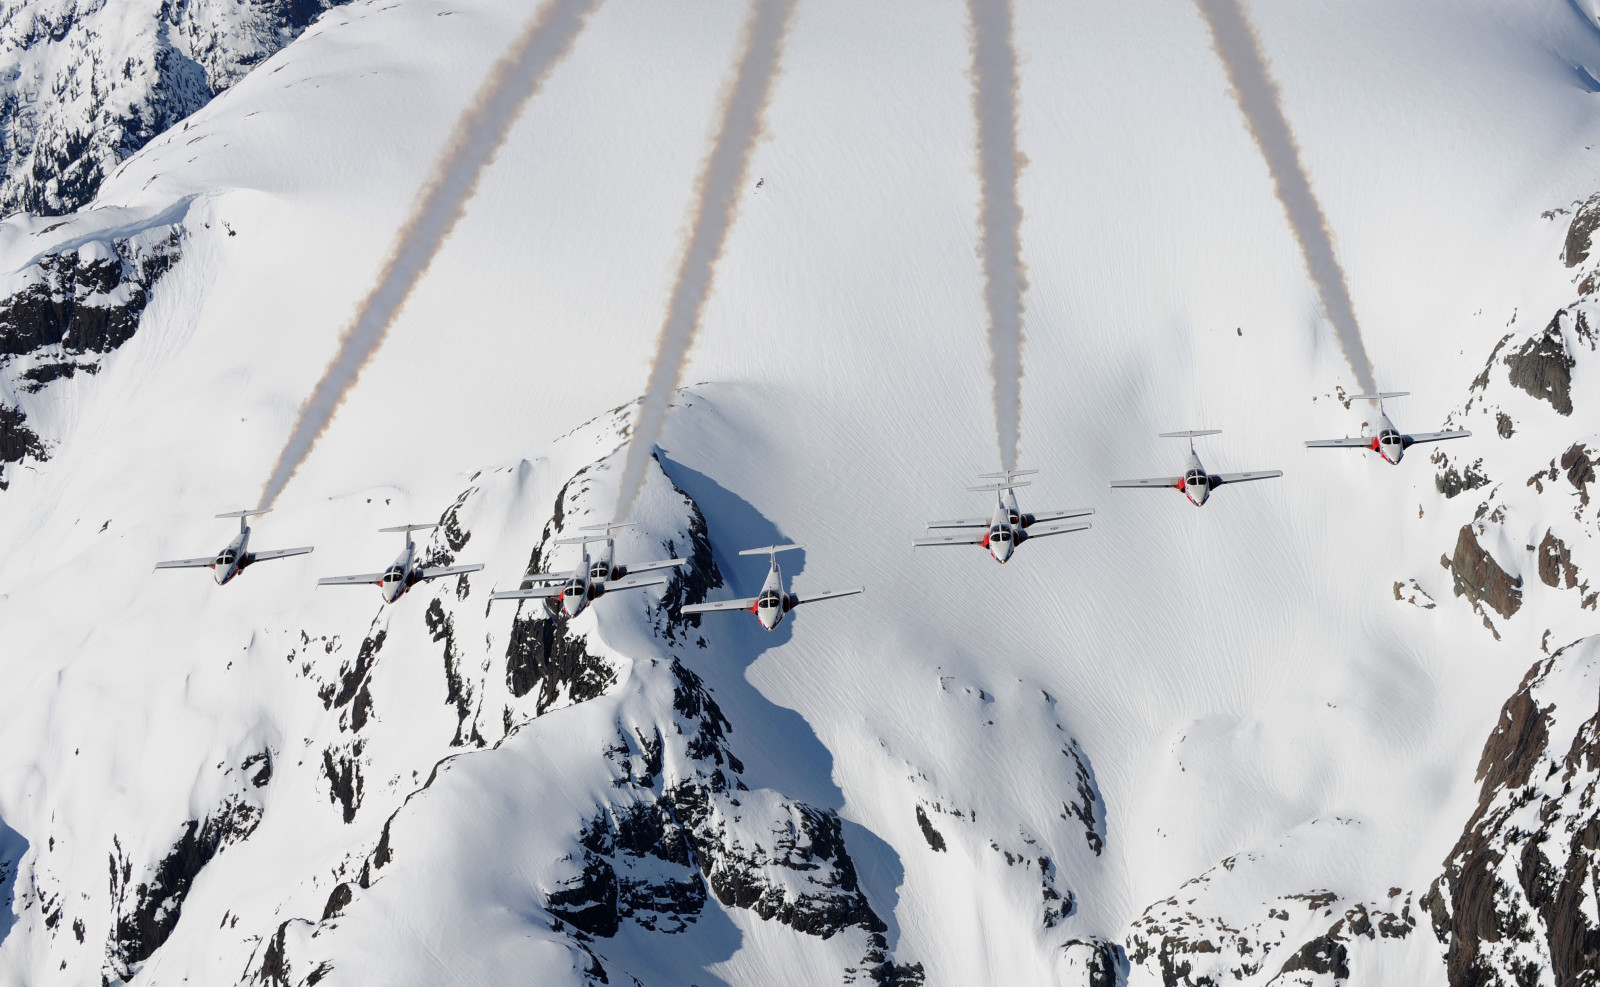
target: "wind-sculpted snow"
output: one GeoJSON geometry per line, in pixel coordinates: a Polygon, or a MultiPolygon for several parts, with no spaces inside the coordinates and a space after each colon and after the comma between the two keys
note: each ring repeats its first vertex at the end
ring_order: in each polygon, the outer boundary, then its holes
{"type": "Polygon", "coordinates": [[[1296,139],[1283,110],[1281,96],[1241,0],[1195,0],[1210,33],[1215,50],[1225,66],[1232,92],[1273,179],[1274,187],[1339,344],[1363,393],[1375,393],[1378,389],[1350,295],[1347,278],[1336,253],[1327,219],[1312,188],[1296,139]]]}
{"type": "Polygon", "coordinates": [[[410,215],[396,235],[378,278],[340,337],[337,352],[301,408],[262,492],[261,505],[271,506],[308,455],[387,336],[388,331],[458,222],[527,102],[539,92],[554,69],[566,57],[600,0],[546,0],[508,51],[495,63],[473,102],[459,120],[430,178],[418,193],[410,215]]]}
{"type": "Polygon", "coordinates": [[[797,0],[753,0],[733,78],[724,95],[719,122],[696,183],[682,252],[637,418],[633,428],[620,486],[617,516],[627,516],[637,496],[648,459],[654,452],[672,395],[682,383],[682,370],[713,288],[716,268],[743,196],[753,150],[765,131],[765,113],[781,64],[784,40],[797,0]]]}
{"type": "Polygon", "coordinates": [[[1020,85],[1017,72],[1012,5],[1010,0],[968,0],[977,158],[980,193],[978,254],[982,261],[997,441],[1002,470],[1015,469],[1020,426],[1024,292],[1028,289],[1020,235],[1022,216],[1018,188],[1025,159],[1018,147],[1017,124],[1020,85]]]}

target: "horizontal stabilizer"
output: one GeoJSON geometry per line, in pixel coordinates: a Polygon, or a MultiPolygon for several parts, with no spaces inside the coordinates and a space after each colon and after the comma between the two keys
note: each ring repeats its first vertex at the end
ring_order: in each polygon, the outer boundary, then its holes
{"type": "Polygon", "coordinates": [[[998,492],[1032,485],[1032,481],[1007,481],[993,484],[968,487],[967,490],[973,492],[998,492]]]}
{"type": "Polygon", "coordinates": [[[741,611],[748,611],[755,607],[758,598],[747,598],[688,605],[680,607],[680,614],[694,614],[712,612],[741,611]]]}
{"type": "Polygon", "coordinates": [[[602,531],[608,533],[612,531],[631,526],[636,526],[638,522],[628,521],[622,521],[580,526],[579,531],[602,531]]]}
{"type": "Polygon", "coordinates": [[[1008,481],[1020,476],[1038,474],[1040,471],[1036,469],[1030,469],[1026,470],[1012,470],[993,473],[978,474],[979,478],[988,479],[997,479],[1008,481]]]}
{"type": "Polygon", "coordinates": [[[1158,437],[1176,437],[1191,438],[1209,435],[1220,434],[1222,430],[1212,429],[1205,430],[1193,430],[1158,433],[1158,437]]]}
{"type": "Polygon", "coordinates": [[[317,585],[374,585],[380,583],[383,577],[383,573],[367,573],[354,575],[327,577],[318,580],[317,585]]]}
{"type": "Polygon", "coordinates": [[[1360,400],[1380,400],[1408,396],[1410,392],[1382,392],[1365,394],[1349,395],[1347,399],[1351,401],[1360,400]]]}
{"type": "Polygon", "coordinates": [[[774,554],[781,551],[803,549],[804,545],[796,543],[791,544],[771,546],[741,550],[738,554],[742,556],[746,556],[766,554],[774,554]]]}
{"type": "Polygon", "coordinates": [[[260,515],[271,512],[272,508],[260,508],[262,509],[244,510],[224,513],[216,515],[215,517],[221,519],[242,518],[260,515]]]}
{"type": "Polygon", "coordinates": [[[429,523],[425,524],[414,524],[389,527],[377,529],[381,533],[407,533],[415,531],[435,528],[439,526],[438,523],[429,523]]]}
{"type": "Polygon", "coordinates": [[[314,548],[310,546],[253,552],[248,554],[247,558],[250,563],[272,560],[311,553],[314,548]]]}
{"type": "Polygon", "coordinates": [[[167,569],[209,567],[215,562],[215,556],[210,556],[203,558],[199,558],[165,561],[159,562],[155,565],[155,569],[167,569]]]}
{"type": "Polygon", "coordinates": [[[418,574],[422,579],[427,580],[455,575],[459,575],[479,571],[485,567],[483,563],[444,567],[432,567],[420,569],[418,574]]]}

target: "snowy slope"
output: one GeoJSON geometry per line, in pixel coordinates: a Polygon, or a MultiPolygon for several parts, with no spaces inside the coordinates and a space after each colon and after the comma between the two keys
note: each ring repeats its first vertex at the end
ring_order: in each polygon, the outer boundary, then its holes
{"type": "MultiPolygon", "coordinates": [[[[809,1],[798,8],[748,190],[626,556],[688,549],[698,513],[716,564],[693,567],[711,597],[753,593],[763,569],[738,549],[793,538],[807,550],[784,561],[797,588],[865,583],[869,595],[800,611],[770,638],[733,616],[678,629],[642,599],[603,599],[547,649],[518,608],[486,603],[536,559],[575,564],[550,538],[608,515],[629,405],[642,388],[691,192],[745,9],[725,3],[604,4],[519,123],[456,231],[326,437],[254,536],[260,547],[317,544],[312,556],[261,566],[220,590],[202,573],[149,573],[154,560],[211,552],[229,531],[209,515],[249,504],[451,127],[526,9],[486,0],[343,6],[107,179],[92,209],[61,219],[19,216],[0,226],[0,265],[21,288],[44,259],[177,231],[179,260],[148,282],[136,332],[85,372],[27,391],[25,369],[79,355],[51,350],[6,364],[3,389],[48,455],[12,459],[0,498],[1,852],[17,918],[0,943],[0,982],[498,983],[533,969],[542,982],[745,983],[1083,983],[1107,961],[1132,983],[1186,982],[1138,941],[1229,928],[1280,958],[1323,936],[1346,950],[1352,983],[1445,983],[1449,972],[1421,908],[1479,803],[1478,756],[1531,661],[1593,630],[1581,593],[1539,580],[1540,540],[1552,531],[1585,574],[1595,515],[1572,516],[1577,487],[1523,483],[1590,433],[1592,355],[1571,317],[1557,329],[1576,359],[1569,416],[1513,385],[1504,358],[1580,297],[1564,252],[1571,209],[1592,192],[1600,34],[1588,12],[1561,2],[1268,5],[1251,7],[1338,245],[1383,387],[1414,392],[1388,408],[1402,429],[1435,430],[1449,417],[1476,435],[1441,450],[1497,483],[1447,497],[1422,446],[1396,469],[1355,451],[1304,450],[1303,439],[1356,433],[1371,415],[1338,399],[1352,386],[1198,16],[1185,4],[1018,4],[1026,302],[1021,465],[1041,468],[1024,506],[1097,506],[1092,532],[1025,547],[1003,571],[977,551],[913,552],[923,520],[983,511],[964,485],[995,464],[979,276],[964,8],[809,1]],[[369,570],[399,548],[376,527],[444,517],[428,549],[487,569],[383,608],[370,590],[314,589],[316,576],[369,570]],[[1182,452],[1155,431],[1222,427],[1199,448],[1213,471],[1281,467],[1284,479],[1224,490],[1198,513],[1177,495],[1106,490],[1108,478],[1167,474],[1182,452]],[[1467,525],[1523,594],[1512,616],[1455,594],[1451,558],[1467,525]],[[1395,937],[1329,933],[1356,908],[1395,937]]],[[[1297,974],[1273,959],[1246,982],[1297,974]]]]}

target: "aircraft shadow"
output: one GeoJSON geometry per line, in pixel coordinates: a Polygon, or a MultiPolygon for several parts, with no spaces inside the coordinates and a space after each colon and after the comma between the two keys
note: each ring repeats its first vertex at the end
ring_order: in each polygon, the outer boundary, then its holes
{"type": "MultiPolygon", "coordinates": [[[[751,781],[818,807],[838,811],[844,796],[833,780],[833,756],[799,712],[774,704],[749,682],[748,669],[769,650],[789,642],[797,623],[827,617],[804,608],[791,613],[775,631],[764,631],[751,614],[706,614],[699,624],[709,646],[703,650],[691,649],[685,661],[706,680],[731,723],[737,752],[744,761],[751,781]]],[[[769,563],[766,556],[739,556],[742,549],[781,544],[791,540],[753,506],[707,475],[671,458],[665,450],[656,448],[656,458],[668,478],[697,504],[706,522],[714,557],[726,585],[714,593],[713,599],[756,596],[766,576],[769,563]]],[[[869,902],[889,927],[887,938],[892,951],[900,931],[894,917],[905,870],[893,847],[863,826],[845,821],[843,829],[846,844],[869,902]]],[[[796,577],[805,570],[806,553],[804,549],[779,554],[778,560],[791,592],[796,577]]]]}
{"type": "Polygon", "coordinates": [[[15,887],[21,862],[29,847],[27,839],[0,820],[0,945],[5,941],[16,921],[13,905],[15,894],[15,887]]]}

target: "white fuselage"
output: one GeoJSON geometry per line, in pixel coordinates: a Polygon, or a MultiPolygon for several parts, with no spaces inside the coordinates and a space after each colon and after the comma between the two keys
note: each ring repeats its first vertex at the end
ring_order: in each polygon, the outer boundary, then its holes
{"type": "Polygon", "coordinates": [[[781,570],[774,558],[768,574],[755,604],[752,608],[762,626],[769,631],[774,630],[782,621],[786,613],[793,605],[783,588],[783,580],[781,570]]]}
{"type": "Polygon", "coordinates": [[[988,531],[982,544],[996,561],[1002,564],[1006,563],[1012,555],[1018,542],[1022,523],[1022,517],[1013,491],[1007,490],[999,493],[988,531]]]}
{"type": "Polygon", "coordinates": [[[1184,475],[1180,481],[1179,488],[1195,506],[1203,506],[1208,498],[1211,486],[1208,473],[1195,452],[1191,448],[1184,475]]]}
{"type": "Polygon", "coordinates": [[[572,574],[562,584],[560,599],[561,608],[567,617],[574,618],[584,610],[592,595],[593,583],[591,572],[594,566],[589,555],[585,551],[582,561],[572,574]]]}
{"type": "Polygon", "coordinates": [[[1394,426],[1386,414],[1380,411],[1378,431],[1370,446],[1371,450],[1376,452],[1386,461],[1393,465],[1398,465],[1404,454],[1404,437],[1394,426]]]}
{"type": "Polygon", "coordinates": [[[218,585],[224,585],[237,575],[246,566],[248,554],[247,547],[251,529],[245,526],[227,546],[217,554],[212,564],[215,580],[218,585]]]}
{"type": "Polygon", "coordinates": [[[394,603],[407,591],[410,585],[416,581],[414,577],[416,556],[414,544],[408,535],[405,549],[383,573],[379,585],[382,596],[386,603],[394,603]]]}

